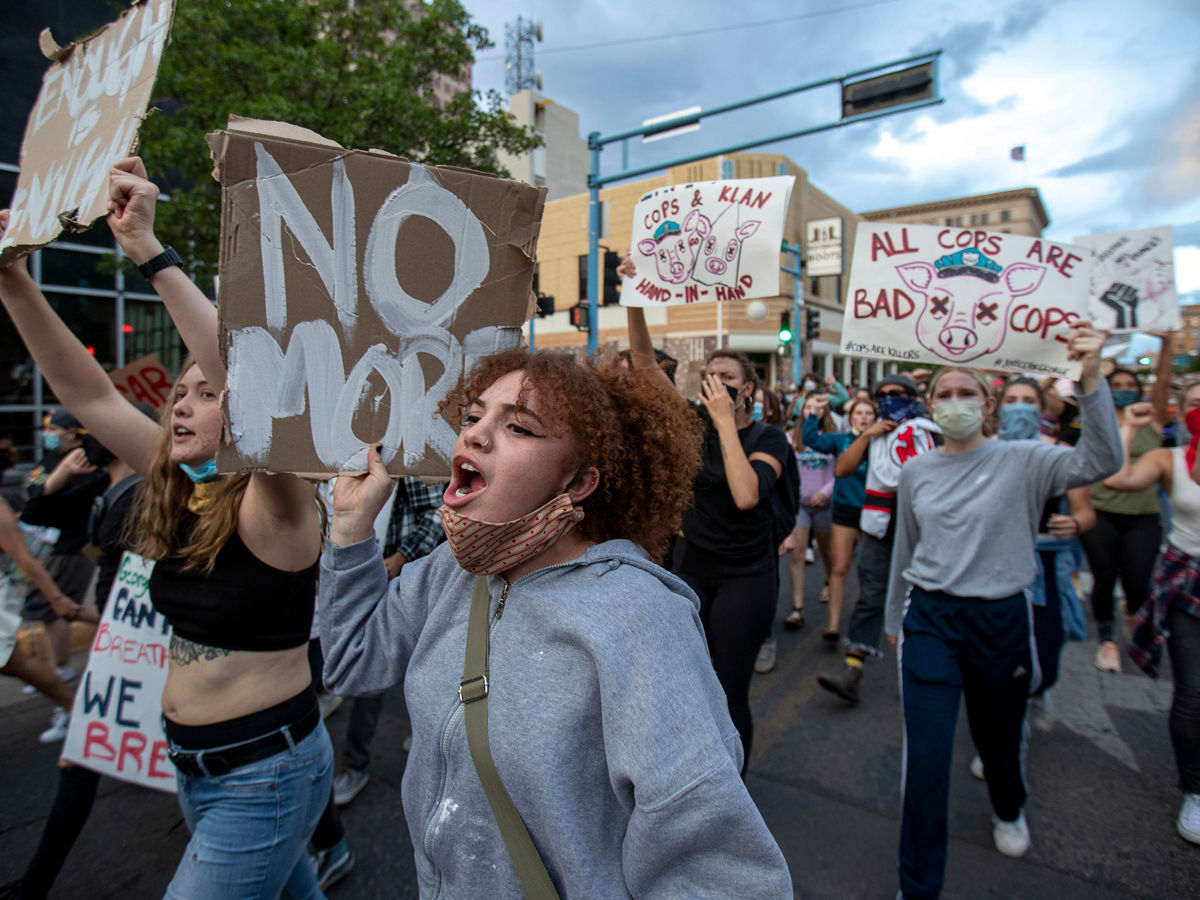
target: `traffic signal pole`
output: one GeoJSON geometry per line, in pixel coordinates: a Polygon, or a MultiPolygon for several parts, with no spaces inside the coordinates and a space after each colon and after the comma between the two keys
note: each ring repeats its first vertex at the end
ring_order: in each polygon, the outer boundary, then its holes
{"type": "Polygon", "coordinates": [[[609,135],[593,132],[588,136],[591,164],[588,180],[590,201],[589,205],[588,314],[589,326],[587,348],[589,355],[598,349],[600,190],[605,185],[717,155],[729,154],[906,111],[942,103],[939,93],[938,66],[941,50],[931,52],[764,94],[745,100],[718,106],[703,112],[693,112],[609,135]],[[699,122],[703,119],[833,84],[842,87],[841,117],[837,120],[816,126],[756,139],[650,166],[630,169],[604,176],[600,172],[600,153],[604,146],[634,137],[647,137],[699,122]],[[889,79],[896,83],[875,89],[872,85],[889,79]],[[860,103],[854,96],[855,89],[868,99],[860,103]],[[917,90],[911,89],[910,84],[917,82],[917,90]]]}
{"type": "Polygon", "coordinates": [[[780,270],[792,275],[793,291],[792,320],[792,359],[793,381],[798,387],[802,382],[802,368],[803,342],[801,336],[803,324],[801,320],[803,304],[803,290],[802,247],[786,241],[783,249],[792,262],[792,266],[782,265],[780,270]]]}

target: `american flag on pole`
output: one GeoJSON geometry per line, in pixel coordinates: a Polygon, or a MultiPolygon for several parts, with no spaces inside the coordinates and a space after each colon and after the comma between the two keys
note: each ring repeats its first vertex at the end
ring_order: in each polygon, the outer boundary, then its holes
{"type": "Polygon", "coordinates": [[[1024,145],[1013,147],[1010,151],[1010,156],[1013,161],[1024,161],[1025,157],[1025,149],[1024,145]]]}

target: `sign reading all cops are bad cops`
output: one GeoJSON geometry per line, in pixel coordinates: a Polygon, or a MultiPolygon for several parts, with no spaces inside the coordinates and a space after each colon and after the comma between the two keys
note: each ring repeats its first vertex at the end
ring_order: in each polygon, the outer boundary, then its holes
{"type": "Polygon", "coordinates": [[[841,349],[846,354],[993,370],[1036,373],[1077,379],[1081,364],[1067,359],[1068,334],[1073,323],[1087,316],[1090,260],[1086,249],[1035,238],[979,230],[860,222],[852,259],[841,349]]]}
{"type": "Polygon", "coordinates": [[[138,129],[145,115],[174,12],[174,0],[141,0],[86,41],[59,48],[46,30],[42,32],[41,49],[52,61],[27,124],[20,152],[20,172],[12,203],[11,221],[0,243],[0,267],[55,239],[63,229],[82,230],[108,211],[110,168],[135,149],[138,129]]]}
{"type": "Polygon", "coordinates": [[[161,723],[161,696],[166,681],[171,630],[164,616],[151,606],[148,583],[154,563],[127,551],[123,556],[90,650],[87,666],[78,684],[69,728],[62,755],[66,760],[118,779],[169,792],[176,792],[175,768],[167,757],[167,744],[161,723]]]}
{"type": "Polygon", "coordinates": [[[638,275],[622,280],[621,305],[641,307],[738,300],[779,294],[780,248],[794,175],[765,178],[713,181],[664,187],[642,196],[635,207],[631,253],[638,275]]]}

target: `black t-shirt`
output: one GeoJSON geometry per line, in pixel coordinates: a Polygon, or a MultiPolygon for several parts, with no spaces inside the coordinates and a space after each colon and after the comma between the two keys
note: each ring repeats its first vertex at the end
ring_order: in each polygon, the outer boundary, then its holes
{"type": "Polygon", "coordinates": [[[122,538],[126,519],[133,507],[135,497],[141,486],[140,482],[126,490],[110,504],[100,521],[97,532],[93,537],[97,542],[100,553],[97,565],[97,575],[95,599],[98,609],[103,611],[118,570],[125,546],[122,538]]]}
{"type": "Polygon", "coordinates": [[[43,494],[42,485],[31,485],[28,489],[29,496],[20,519],[30,525],[48,526],[60,529],[60,536],[53,551],[57,554],[68,555],[79,553],[88,542],[88,524],[94,499],[109,489],[111,478],[103,468],[89,474],[72,476],[63,488],[51,494],[43,494]]]}
{"type": "MultiPolygon", "coordinates": [[[[766,462],[750,461],[759,477],[759,502],[753,509],[744,511],[737,508],[728,485],[717,432],[711,426],[706,433],[702,450],[702,466],[694,482],[692,505],[683,513],[682,530],[688,545],[737,561],[748,561],[774,553],[772,525],[771,496],[777,476],[766,462]]],[[[749,426],[738,431],[740,442],[747,457],[756,452],[768,453],[783,465],[791,453],[785,434],[779,426],[767,425],[759,430],[749,426]]]]}

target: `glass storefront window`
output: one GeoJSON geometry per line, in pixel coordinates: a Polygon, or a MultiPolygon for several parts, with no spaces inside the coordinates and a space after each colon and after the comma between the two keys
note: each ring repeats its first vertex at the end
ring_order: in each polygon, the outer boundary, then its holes
{"type": "Polygon", "coordinates": [[[157,301],[126,299],[125,304],[125,329],[124,333],[125,357],[127,363],[151,354],[156,354],[170,377],[175,377],[185,354],[182,342],[163,304],[157,301]]]}
{"type": "Polygon", "coordinates": [[[41,251],[41,278],[44,285],[87,288],[105,290],[115,290],[115,275],[111,272],[102,271],[102,267],[97,264],[103,260],[111,265],[110,259],[90,253],[48,248],[41,251]]]}

